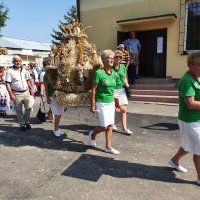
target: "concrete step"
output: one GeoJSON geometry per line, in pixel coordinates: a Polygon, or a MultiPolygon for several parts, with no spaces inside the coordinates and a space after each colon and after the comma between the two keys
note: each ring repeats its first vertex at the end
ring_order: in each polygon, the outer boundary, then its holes
{"type": "Polygon", "coordinates": [[[175,90],[176,88],[176,84],[172,83],[167,83],[169,84],[138,84],[130,85],[130,88],[133,89],[148,90],[175,90]]]}
{"type": "Polygon", "coordinates": [[[129,100],[134,101],[152,102],[157,102],[172,103],[178,103],[178,96],[169,96],[153,95],[139,95],[133,94],[130,98],[129,100]]]}
{"type": "Polygon", "coordinates": [[[178,96],[178,91],[176,90],[146,90],[132,89],[132,94],[137,95],[153,95],[168,96],[178,96]]]}
{"type": "Polygon", "coordinates": [[[178,80],[174,79],[164,78],[140,78],[142,79],[137,79],[135,80],[135,84],[161,84],[174,83],[178,83],[178,80]]]}

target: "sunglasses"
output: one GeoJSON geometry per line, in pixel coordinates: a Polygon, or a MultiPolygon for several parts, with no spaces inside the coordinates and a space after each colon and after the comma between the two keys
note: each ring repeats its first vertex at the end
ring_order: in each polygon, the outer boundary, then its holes
{"type": "Polygon", "coordinates": [[[122,59],[122,56],[115,56],[115,58],[120,59],[122,59]]]}

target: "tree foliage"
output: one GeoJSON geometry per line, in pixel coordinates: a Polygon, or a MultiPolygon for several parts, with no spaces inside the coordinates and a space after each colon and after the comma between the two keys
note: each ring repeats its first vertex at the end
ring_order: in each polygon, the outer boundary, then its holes
{"type": "Polygon", "coordinates": [[[58,25],[59,31],[57,31],[53,29],[53,34],[51,34],[52,38],[53,38],[52,43],[56,45],[58,45],[62,42],[62,38],[63,32],[60,27],[60,25],[61,24],[67,24],[72,23],[72,19],[76,19],[77,17],[77,10],[76,6],[73,5],[69,10],[65,16],[64,14],[64,18],[65,22],[59,21],[59,23],[61,23],[58,25]]]}
{"type": "Polygon", "coordinates": [[[8,14],[9,9],[6,7],[5,6],[2,1],[0,4],[0,30],[1,32],[1,28],[6,26],[6,21],[9,19],[8,14]]]}

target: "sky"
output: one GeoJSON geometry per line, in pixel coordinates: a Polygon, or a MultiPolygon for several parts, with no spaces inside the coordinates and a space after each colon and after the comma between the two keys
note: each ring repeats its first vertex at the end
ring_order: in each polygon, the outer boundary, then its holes
{"type": "Polygon", "coordinates": [[[52,29],[59,30],[58,25],[60,25],[59,20],[64,22],[64,15],[66,15],[72,5],[76,5],[76,0],[2,0],[5,6],[8,7],[9,11],[8,15],[10,19],[7,21],[6,26],[1,29],[1,34],[6,37],[11,37],[13,38],[29,40],[45,42],[51,42],[52,38],[50,34],[53,33],[52,29]]]}

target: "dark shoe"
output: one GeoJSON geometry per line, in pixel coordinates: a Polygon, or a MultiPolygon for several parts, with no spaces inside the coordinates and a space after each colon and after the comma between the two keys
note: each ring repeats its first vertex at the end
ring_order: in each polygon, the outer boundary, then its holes
{"type": "Polygon", "coordinates": [[[29,130],[33,129],[32,128],[30,124],[31,123],[26,123],[26,128],[29,130]]]}
{"type": "Polygon", "coordinates": [[[20,125],[20,130],[22,131],[26,131],[26,125],[20,125]]]}

